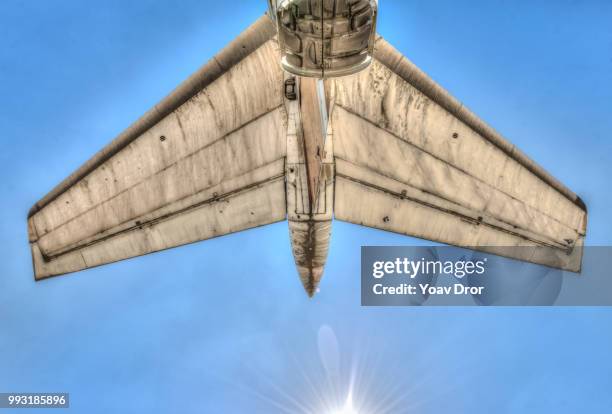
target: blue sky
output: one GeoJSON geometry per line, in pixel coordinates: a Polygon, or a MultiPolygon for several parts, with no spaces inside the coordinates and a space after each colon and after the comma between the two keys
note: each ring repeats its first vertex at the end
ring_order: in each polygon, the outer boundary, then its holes
{"type": "MultiPolygon", "coordinates": [[[[612,411],[611,309],[451,308],[363,308],[359,306],[359,254],[361,245],[413,245],[421,241],[336,222],[321,294],[309,301],[301,288],[291,257],[287,225],[283,223],[34,284],[26,232],[26,214],[30,206],[188,76],[265,11],[265,1],[133,0],[90,2],[59,0],[53,2],[5,0],[0,8],[0,195],[0,392],[27,391],[71,392],[71,412],[269,413],[344,394],[353,367],[360,381],[353,399],[370,407],[387,395],[398,404],[392,412],[439,413],[598,413],[612,411]],[[337,366],[337,375],[330,375],[329,366],[337,366]]],[[[381,1],[379,32],[402,52],[549,171],[583,197],[589,208],[588,245],[610,245],[612,238],[610,178],[612,174],[612,3],[604,0],[508,1],[381,1]]]]}

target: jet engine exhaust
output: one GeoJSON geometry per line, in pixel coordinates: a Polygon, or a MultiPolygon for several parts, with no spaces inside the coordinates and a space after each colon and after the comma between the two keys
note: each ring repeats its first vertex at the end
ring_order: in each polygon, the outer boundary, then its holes
{"type": "Polygon", "coordinates": [[[286,71],[299,76],[322,78],[343,76],[356,73],[371,65],[376,30],[377,0],[269,0],[270,15],[276,23],[281,54],[281,64],[286,71]]]}

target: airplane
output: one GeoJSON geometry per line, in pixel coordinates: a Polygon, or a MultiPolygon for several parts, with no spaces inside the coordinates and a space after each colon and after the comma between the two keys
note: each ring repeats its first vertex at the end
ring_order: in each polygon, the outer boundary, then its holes
{"type": "Polygon", "coordinates": [[[378,0],[268,0],[268,11],[211,60],[32,207],[27,220],[36,281],[277,222],[288,221],[292,249],[301,282],[310,298],[317,292],[327,258],[333,219],[580,273],[588,210],[581,199],[478,117],[377,34],[378,0]]]}

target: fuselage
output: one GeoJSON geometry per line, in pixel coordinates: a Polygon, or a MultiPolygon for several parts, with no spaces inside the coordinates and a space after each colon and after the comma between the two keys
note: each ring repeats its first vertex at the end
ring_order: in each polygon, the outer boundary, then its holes
{"type": "Polygon", "coordinates": [[[294,99],[285,98],[285,106],[287,113],[287,150],[286,173],[287,215],[289,226],[292,249],[300,278],[307,293],[312,297],[316,292],[321,279],[328,252],[331,233],[331,224],[333,216],[334,184],[333,136],[328,124],[328,109],[327,105],[328,95],[323,81],[311,78],[303,77],[294,80],[291,75],[287,75],[291,81],[295,81],[297,92],[294,99]]]}
{"type": "Polygon", "coordinates": [[[334,184],[333,131],[328,123],[333,105],[328,83],[324,79],[354,74],[367,68],[371,64],[376,30],[377,0],[268,0],[269,14],[276,26],[278,42],[281,54],[281,65],[286,72],[285,99],[288,118],[287,135],[287,206],[289,227],[293,253],[300,278],[308,295],[313,296],[317,290],[328,254],[333,214],[334,184]]]}

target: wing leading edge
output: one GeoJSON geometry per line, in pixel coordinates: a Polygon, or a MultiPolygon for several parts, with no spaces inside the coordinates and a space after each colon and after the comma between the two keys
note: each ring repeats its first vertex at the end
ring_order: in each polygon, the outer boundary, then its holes
{"type": "Polygon", "coordinates": [[[332,80],[334,102],[331,123],[333,129],[336,172],[335,219],[453,245],[461,246],[573,271],[580,271],[587,218],[586,207],[580,199],[477,117],[380,37],[376,45],[373,65],[358,75],[332,80]]]}
{"type": "Polygon", "coordinates": [[[286,130],[282,91],[283,74],[278,64],[280,58],[274,37],[275,30],[268,17],[262,17],[219,54],[33,207],[29,215],[28,226],[36,279],[47,278],[279,221],[286,219],[285,183],[286,130]]]}

